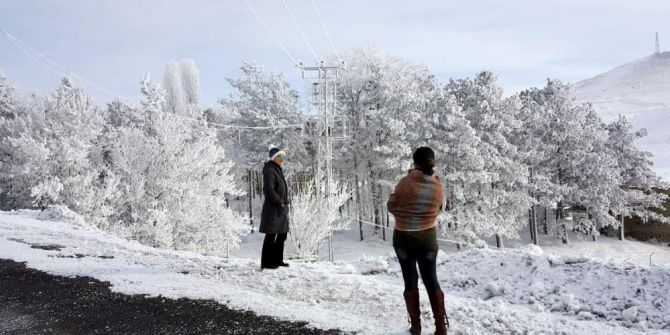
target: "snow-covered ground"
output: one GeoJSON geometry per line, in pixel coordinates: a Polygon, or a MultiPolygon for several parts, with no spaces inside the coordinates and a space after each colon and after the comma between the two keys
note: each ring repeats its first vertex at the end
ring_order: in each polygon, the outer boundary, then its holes
{"type": "MultiPolygon", "coordinates": [[[[126,293],[214,299],[235,308],[246,309],[284,319],[308,321],[314,327],[333,328],[365,334],[405,334],[406,318],[401,294],[403,289],[400,271],[389,243],[372,236],[365,242],[354,241],[355,230],[341,233],[335,241],[335,262],[291,263],[291,267],[270,271],[260,271],[257,257],[262,234],[249,235],[239,250],[228,259],[152,248],[124,240],[77,223],[38,220],[36,211],[23,211],[19,213],[0,213],[0,257],[26,262],[29,267],[60,275],[84,275],[111,282],[113,290],[126,293]]],[[[639,242],[619,243],[602,238],[599,242],[575,242],[572,247],[605,252],[610,248],[620,249],[609,263],[584,256],[551,256],[534,246],[503,250],[484,250],[474,249],[455,252],[449,246],[438,258],[438,276],[445,291],[452,328],[449,334],[668,334],[670,330],[670,248],[639,242]],[[653,265],[632,258],[622,261],[617,255],[624,255],[630,253],[658,252],[653,265]],[[602,243],[608,247],[589,248],[602,243]]],[[[422,296],[423,317],[428,329],[432,323],[426,296],[422,296]]],[[[555,253],[564,250],[555,246],[548,249],[555,253]]]]}
{"type": "Polygon", "coordinates": [[[665,181],[670,181],[670,115],[670,51],[649,56],[621,66],[589,79],[574,84],[574,92],[577,100],[583,102],[591,102],[598,113],[606,121],[612,121],[620,115],[626,116],[635,127],[648,129],[648,137],[641,139],[638,143],[642,149],[653,153],[654,157],[655,168],[665,181]]]}

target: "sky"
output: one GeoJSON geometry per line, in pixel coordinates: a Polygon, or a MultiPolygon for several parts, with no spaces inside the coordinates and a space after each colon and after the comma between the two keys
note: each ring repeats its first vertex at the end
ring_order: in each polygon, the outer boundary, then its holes
{"type": "MultiPolygon", "coordinates": [[[[101,104],[112,100],[117,95],[135,102],[140,100],[139,83],[146,71],[161,82],[166,63],[192,58],[200,68],[202,103],[209,107],[234,92],[225,79],[240,77],[239,66],[246,61],[253,61],[269,70],[282,73],[292,86],[299,90],[306,86],[299,71],[252,10],[256,12],[292,57],[309,65],[317,63],[293,19],[300,25],[305,37],[320,58],[330,57],[334,52],[311,0],[285,0],[288,11],[281,0],[247,0],[251,9],[241,0],[88,0],[0,0],[0,29],[10,34],[62,67],[57,66],[36,55],[19,48],[4,35],[0,33],[0,69],[19,90],[25,92],[53,92],[63,73],[72,72],[86,79],[74,81],[83,87],[101,104]]],[[[670,0],[613,1],[609,0],[458,0],[403,1],[393,0],[314,0],[337,51],[341,53],[353,47],[368,46],[426,65],[440,79],[473,77],[480,70],[490,70],[498,74],[500,82],[508,95],[525,88],[543,85],[548,77],[575,83],[654,52],[654,32],[659,32],[662,49],[670,49],[670,0]]]]}

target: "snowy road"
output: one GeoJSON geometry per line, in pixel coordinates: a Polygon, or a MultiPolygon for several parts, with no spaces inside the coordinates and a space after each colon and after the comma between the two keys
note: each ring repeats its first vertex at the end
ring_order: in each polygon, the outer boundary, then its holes
{"type": "MultiPolygon", "coordinates": [[[[342,262],[293,263],[290,268],[260,272],[257,259],[209,257],[193,253],[161,250],[126,241],[96,230],[85,229],[69,223],[38,221],[30,211],[19,215],[0,213],[0,257],[27,263],[28,267],[59,275],[89,276],[112,284],[112,290],[129,294],[160,295],[173,298],[213,299],[235,309],[249,310],[281,319],[303,321],[322,329],[336,328],[363,334],[405,334],[406,320],[401,294],[403,289],[397,264],[393,259],[379,257],[342,262]],[[43,249],[34,249],[32,245],[42,245],[43,249]]],[[[532,248],[525,251],[507,251],[473,250],[454,255],[440,257],[439,276],[447,294],[447,306],[452,324],[451,334],[668,334],[670,330],[669,296],[670,267],[647,268],[630,265],[611,265],[573,257],[560,258],[542,255],[532,248]]],[[[426,296],[422,296],[423,320],[429,331],[431,323],[426,296]]]]}

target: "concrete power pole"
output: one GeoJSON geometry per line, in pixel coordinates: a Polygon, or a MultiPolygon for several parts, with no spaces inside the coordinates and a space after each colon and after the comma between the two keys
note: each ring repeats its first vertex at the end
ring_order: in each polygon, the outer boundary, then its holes
{"type": "MultiPolygon", "coordinates": [[[[322,60],[317,66],[305,66],[300,64],[303,79],[312,80],[313,102],[319,113],[317,117],[309,121],[307,127],[309,136],[316,140],[316,168],[314,180],[316,195],[317,199],[331,198],[333,190],[333,169],[332,165],[333,153],[333,141],[346,138],[346,124],[343,117],[339,116],[336,109],[337,82],[339,77],[339,72],[344,69],[344,63],[328,65],[322,60]]],[[[333,262],[332,232],[328,238],[329,248],[329,260],[333,262]]]]}
{"type": "Polygon", "coordinates": [[[656,32],[655,37],[655,53],[658,54],[660,53],[660,48],[659,41],[658,32],[656,32]]]}

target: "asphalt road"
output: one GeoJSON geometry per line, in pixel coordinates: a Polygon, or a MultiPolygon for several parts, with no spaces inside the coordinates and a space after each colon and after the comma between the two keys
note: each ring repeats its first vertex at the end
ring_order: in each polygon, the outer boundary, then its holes
{"type": "Polygon", "coordinates": [[[321,330],[306,327],[304,323],[280,321],[266,316],[260,316],[250,312],[233,310],[212,300],[171,299],[160,297],[148,297],[140,295],[127,295],[111,292],[109,283],[86,277],[71,278],[51,275],[43,272],[27,268],[23,263],[0,259],[0,334],[177,334],[285,334],[326,335],[343,334],[337,330],[321,330]]]}

